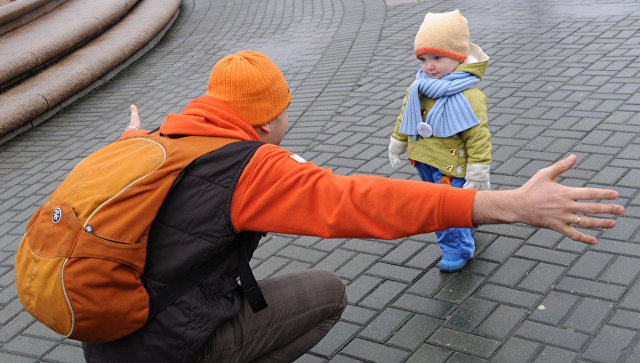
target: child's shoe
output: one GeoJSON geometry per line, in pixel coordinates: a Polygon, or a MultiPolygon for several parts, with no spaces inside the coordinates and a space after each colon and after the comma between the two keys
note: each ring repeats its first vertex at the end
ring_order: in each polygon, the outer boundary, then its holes
{"type": "Polygon", "coordinates": [[[443,256],[438,265],[440,270],[446,272],[455,272],[461,270],[466,264],[469,259],[462,257],[450,257],[453,259],[448,259],[443,256]]]}

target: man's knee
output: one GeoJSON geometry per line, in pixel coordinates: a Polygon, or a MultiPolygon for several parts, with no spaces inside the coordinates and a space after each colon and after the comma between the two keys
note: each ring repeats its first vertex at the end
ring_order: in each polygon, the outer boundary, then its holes
{"type": "Polygon", "coordinates": [[[327,270],[314,270],[322,280],[322,283],[329,295],[335,297],[334,302],[336,306],[335,315],[341,316],[346,307],[347,303],[347,298],[345,285],[335,273],[331,271],[327,270]]]}

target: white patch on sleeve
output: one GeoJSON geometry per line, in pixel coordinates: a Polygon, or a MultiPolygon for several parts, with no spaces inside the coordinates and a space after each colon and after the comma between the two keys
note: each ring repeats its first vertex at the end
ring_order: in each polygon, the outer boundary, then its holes
{"type": "Polygon", "coordinates": [[[291,154],[290,157],[299,163],[303,163],[307,161],[306,160],[300,156],[296,154],[291,154]]]}

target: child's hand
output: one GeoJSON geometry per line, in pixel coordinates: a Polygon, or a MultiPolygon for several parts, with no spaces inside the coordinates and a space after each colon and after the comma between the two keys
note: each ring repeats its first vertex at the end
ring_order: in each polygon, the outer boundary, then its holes
{"type": "Polygon", "coordinates": [[[392,137],[390,139],[390,143],[388,148],[389,154],[389,158],[391,166],[395,169],[401,165],[400,155],[401,155],[406,151],[407,147],[407,142],[402,142],[392,137]]]}
{"type": "Polygon", "coordinates": [[[465,177],[466,181],[463,187],[467,189],[490,190],[490,164],[467,164],[466,173],[465,177]]]}

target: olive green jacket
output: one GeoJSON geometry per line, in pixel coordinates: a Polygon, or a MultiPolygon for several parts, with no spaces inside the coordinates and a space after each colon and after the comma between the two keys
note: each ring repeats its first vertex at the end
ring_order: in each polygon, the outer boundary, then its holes
{"type": "MultiPolygon", "coordinates": [[[[486,107],[486,97],[480,89],[476,88],[467,89],[462,92],[469,102],[475,114],[481,122],[477,125],[452,136],[443,138],[435,137],[413,139],[399,132],[400,125],[406,104],[410,86],[406,92],[400,115],[398,116],[392,137],[402,142],[408,142],[408,158],[437,168],[445,174],[455,177],[464,178],[466,174],[466,164],[491,164],[491,146],[486,107]]],[[[488,58],[485,54],[486,59],[478,62],[461,64],[453,71],[463,71],[468,72],[480,78],[484,75],[488,62],[488,58]]],[[[422,119],[425,120],[428,112],[435,104],[435,99],[420,95],[422,114],[422,119]]]]}

